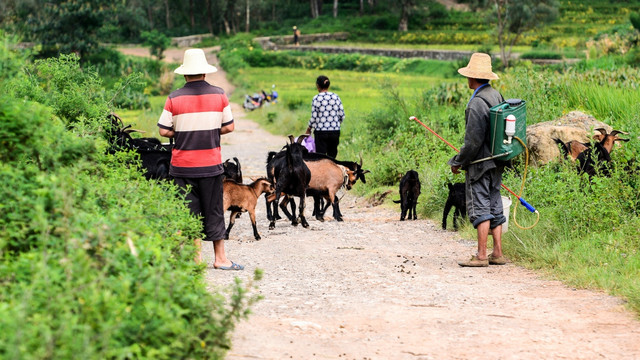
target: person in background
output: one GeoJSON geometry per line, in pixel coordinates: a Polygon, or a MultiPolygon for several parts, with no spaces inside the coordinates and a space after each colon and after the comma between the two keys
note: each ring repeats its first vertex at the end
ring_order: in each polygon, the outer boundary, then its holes
{"type": "Polygon", "coordinates": [[[312,105],[311,116],[306,133],[310,135],[312,128],[317,153],[325,154],[334,158],[337,157],[341,125],[345,117],[344,109],[340,97],[336,94],[329,91],[330,81],[328,77],[321,75],[316,79],[316,86],[319,93],[315,95],[312,101],[312,105]]]}
{"type": "Polygon", "coordinates": [[[470,221],[477,230],[477,254],[472,256],[470,260],[457,262],[462,267],[485,267],[489,265],[502,265],[506,263],[502,250],[501,238],[502,232],[502,224],[506,222],[501,199],[500,191],[504,166],[500,161],[490,160],[478,162],[473,162],[491,156],[489,122],[490,108],[503,102],[503,96],[489,84],[489,80],[497,80],[498,76],[492,72],[491,59],[488,54],[474,53],[466,67],[461,68],[457,71],[467,78],[469,88],[474,90],[465,110],[465,131],[464,144],[457,155],[448,161],[453,173],[458,174],[462,168],[465,172],[465,187],[467,211],[470,221]],[[487,257],[487,240],[490,232],[493,239],[493,252],[487,257]]]}
{"type": "MultiPolygon", "coordinates": [[[[183,64],[173,72],[183,75],[187,84],[171,93],[168,97],[158,123],[159,135],[175,139],[170,168],[170,173],[178,186],[187,191],[186,198],[191,213],[202,218],[205,237],[203,241],[212,242],[215,255],[214,268],[224,270],[242,270],[244,267],[229,260],[226,256],[224,245],[225,228],[223,204],[223,168],[221,156],[221,135],[234,131],[234,121],[228,99],[223,89],[212,85],[205,81],[205,74],[214,73],[218,69],[208,64],[203,49],[190,49],[185,51],[183,64]]],[[[201,262],[201,246],[200,239],[196,239],[197,254],[196,262],[201,262]]]]}
{"type": "Polygon", "coordinates": [[[293,26],[293,28],[294,34],[293,32],[294,40],[294,44],[295,46],[299,46],[300,45],[299,40],[300,34],[300,30],[296,27],[298,26],[293,26]]]}

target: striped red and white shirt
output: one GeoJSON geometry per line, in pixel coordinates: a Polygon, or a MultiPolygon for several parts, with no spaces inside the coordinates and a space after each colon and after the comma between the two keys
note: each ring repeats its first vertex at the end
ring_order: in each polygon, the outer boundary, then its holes
{"type": "Polygon", "coordinates": [[[161,128],[175,131],[175,143],[172,153],[170,175],[177,177],[195,178],[216,176],[223,173],[221,154],[220,129],[224,126],[232,124],[234,120],[228,99],[223,89],[202,81],[187,82],[185,86],[171,93],[168,97],[157,125],[161,128]]]}

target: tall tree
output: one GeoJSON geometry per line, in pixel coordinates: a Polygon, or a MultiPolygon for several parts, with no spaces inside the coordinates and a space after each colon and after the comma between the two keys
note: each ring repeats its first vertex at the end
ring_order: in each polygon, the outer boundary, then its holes
{"type": "Polygon", "coordinates": [[[333,17],[336,18],[337,18],[338,14],[338,6],[339,0],[334,0],[333,3],[333,17]]]}
{"type": "Polygon", "coordinates": [[[112,0],[49,0],[38,13],[34,15],[34,35],[37,41],[42,44],[45,54],[50,55],[54,53],[76,53],[82,57],[91,53],[99,47],[99,41],[96,34],[112,13],[112,0]]]}
{"type": "Polygon", "coordinates": [[[315,18],[319,17],[320,13],[320,11],[321,1],[319,4],[319,0],[310,0],[310,3],[311,17],[315,19],[315,18]]]}
{"type": "Polygon", "coordinates": [[[558,16],[558,5],[556,0],[540,0],[536,1],[522,0],[492,0],[494,5],[492,17],[496,22],[496,30],[502,58],[504,66],[508,68],[513,46],[524,32],[532,30],[543,25],[555,21],[558,16]]]}
{"type": "Polygon", "coordinates": [[[412,9],[412,8],[415,4],[414,5],[414,0],[401,0],[401,15],[399,24],[398,31],[404,32],[408,31],[408,27],[409,17],[411,13],[412,9]]]}

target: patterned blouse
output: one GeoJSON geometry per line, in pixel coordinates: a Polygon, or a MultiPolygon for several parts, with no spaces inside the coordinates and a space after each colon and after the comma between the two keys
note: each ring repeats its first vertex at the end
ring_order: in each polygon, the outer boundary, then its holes
{"type": "Polygon", "coordinates": [[[311,118],[309,122],[309,127],[313,128],[316,131],[339,131],[341,124],[345,117],[343,105],[339,96],[332,92],[322,92],[313,97],[312,106],[311,118]]]}

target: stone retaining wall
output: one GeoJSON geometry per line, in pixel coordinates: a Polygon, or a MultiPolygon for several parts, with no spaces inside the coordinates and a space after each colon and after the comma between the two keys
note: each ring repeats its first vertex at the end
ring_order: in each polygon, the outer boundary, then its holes
{"type": "Polygon", "coordinates": [[[213,35],[211,34],[200,34],[196,35],[193,35],[181,37],[175,37],[171,39],[171,44],[172,46],[181,47],[189,47],[202,41],[203,39],[213,37],[213,35]]]}

